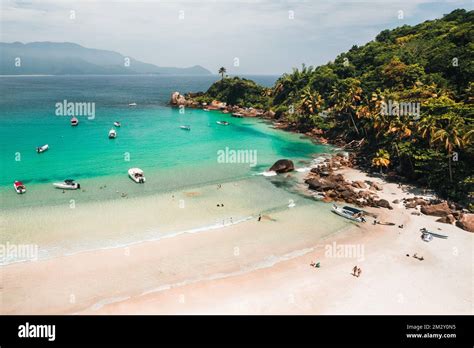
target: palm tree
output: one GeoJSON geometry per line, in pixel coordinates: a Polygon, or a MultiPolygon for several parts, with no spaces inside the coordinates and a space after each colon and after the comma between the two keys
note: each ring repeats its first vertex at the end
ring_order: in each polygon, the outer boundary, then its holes
{"type": "Polygon", "coordinates": [[[218,72],[221,76],[222,80],[224,79],[224,75],[226,72],[226,68],[224,67],[220,67],[222,68],[219,68],[218,72]]]}
{"type": "Polygon", "coordinates": [[[309,87],[305,87],[302,91],[300,98],[301,98],[300,103],[299,109],[303,114],[307,115],[311,115],[315,113],[321,108],[323,101],[321,97],[317,92],[313,92],[309,87]]]}
{"type": "Polygon", "coordinates": [[[360,87],[360,81],[353,78],[349,78],[344,80],[335,87],[334,88],[332,94],[330,96],[334,104],[333,110],[338,114],[345,115],[349,116],[349,120],[351,121],[354,128],[358,135],[360,134],[359,130],[355,122],[353,115],[357,109],[358,105],[361,100],[362,89],[360,87]]]}
{"type": "Polygon", "coordinates": [[[376,154],[376,155],[377,156],[372,159],[372,165],[380,168],[380,172],[382,175],[382,168],[384,167],[388,167],[390,163],[390,157],[389,153],[385,150],[383,149],[379,149],[376,154]]]}
{"type": "Polygon", "coordinates": [[[448,154],[448,159],[449,177],[451,182],[453,181],[452,170],[452,155],[455,148],[461,149],[471,145],[471,138],[474,133],[472,129],[468,131],[465,130],[464,122],[463,118],[453,113],[449,113],[442,116],[442,120],[447,120],[447,124],[438,128],[434,131],[430,140],[431,143],[444,148],[448,154]]]}

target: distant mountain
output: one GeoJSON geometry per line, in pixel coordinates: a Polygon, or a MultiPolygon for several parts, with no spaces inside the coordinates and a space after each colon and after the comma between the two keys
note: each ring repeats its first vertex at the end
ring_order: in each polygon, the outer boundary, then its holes
{"type": "Polygon", "coordinates": [[[74,43],[40,42],[35,42],[24,44],[20,42],[0,43],[0,75],[32,75],[36,74],[53,75],[68,75],[101,74],[109,75],[116,74],[152,74],[175,75],[210,75],[210,71],[198,65],[188,68],[162,67],[142,62],[113,51],[87,48],[74,43]],[[21,59],[20,65],[16,64],[17,58],[21,59]],[[127,58],[129,58],[129,66],[126,66],[127,58]]]}

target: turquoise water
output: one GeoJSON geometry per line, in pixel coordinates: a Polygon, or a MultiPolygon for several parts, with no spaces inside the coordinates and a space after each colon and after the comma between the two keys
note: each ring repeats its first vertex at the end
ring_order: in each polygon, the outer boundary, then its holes
{"type": "MultiPolygon", "coordinates": [[[[234,118],[216,111],[207,112],[197,109],[186,109],[184,113],[167,105],[171,93],[206,90],[216,77],[101,76],[63,77],[0,77],[2,97],[0,101],[0,243],[36,245],[39,258],[49,258],[88,250],[124,246],[145,241],[171,237],[185,233],[196,233],[254,219],[260,214],[276,217],[272,222],[284,223],[279,213],[291,209],[299,220],[289,224],[297,231],[309,232],[292,240],[298,244],[310,235],[314,240],[345,227],[347,223],[331,213],[327,204],[315,201],[301,192],[301,179],[304,174],[298,172],[270,177],[260,175],[278,159],[288,158],[293,160],[297,168],[307,167],[315,154],[331,151],[328,147],[314,144],[304,136],[274,129],[265,121],[255,118],[234,118]],[[70,116],[56,116],[55,104],[63,101],[95,103],[95,119],[77,115],[80,124],[76,127],[70,127],[70,116]],[[218,162],[218,152],[226,149],[250,151],[254,157],[243,163],[218,162]],[[81,191],[64,191],[55,189],[51,183],[71,177],[81,183],[81,191]],[[144,170],[147,180],[143,186],[128,179],[127,169],[138,166],[144,170]],[[24,181],[28,193],[19,196],[12,188],[14,180],[24,181]],[[108,139],[108,133],[116,120],[122,122],[116,139],[108,139]],[[41,154],[36,154],[35,147],[49,143],[49,150],[41,154]],[[180,130],[179,125],[191,125],[191,131],[180,130]],[[218,119],[230,122],[229,126],[217,125],[218,119]],[[128,107],[131,102],[137,103],[137,107],[128,107]]],[[[27,260],[28,256],[14,254],[0,260],[0,264],[27,260]]],[[[263,84],[271,85],[276,77],[251,77],[263,84]]]]}
{"type": "MultiPolygon", "coordinates": [[[[292,158],[298,166],[305,166],[297,161],[309,159],[312,154],[328,150],[324,147],[316,145],[298,135],[275,130],[260,119],[239,119],[217,112],[206,112],[196,109],[186,109],[184,114],[167,105],[171,93],[176,90],[182,92],[206,90],[216,77],[102,76],[46,76],[42,77],[1,77],[0,81],[3,98],[0,103],[0,161],[1,165],[0,190],[3,208],[54,204],[61,195],[51,184],[71,177],[80,182],[84,191],[81,197],[93,200],[115,198],[117,191],[123,191],[147,194],[180,188],[245,178],[267,170],[278,158],[292,158]],[[79,127],[70,127],[70,116],[57,116],[55,104],[62,101],[95,103],[95,119],[90,119],[86,116],[79,116],[79,127]],[[252,167],[248,163],[217,163],[217,152],[224,149],[257,151],[257,165],[252,167]],[[127,176],[127,170],[132,167],[139,167],[144,170],[148,182],[144,185],[135,185],[127,176]],[[29,191],[21,197],[14,192],[12,185],[15,180],[23,181],[29,191]],[[108,132],[116,119],[123,125],[117,131],[117,139],[108,139],[108,132]],[[49,150],[41,155],[35,152],[36,145],[49,144],[49,150]],[[230,126],[221,126],[215,123],[219,120],[230,121],[230,126]],[[191,131],[184,131],[178,127],[184,124],[191,126],[191,131]],[[115,190],[100,190],[103,185],[111,185],[115,190]],[[137,107],[128,107],[131,102],[137,103],[137,107]]],[[[277,77],[259,76],[252,78],[263,84],[271,85],[277,77]]]]}

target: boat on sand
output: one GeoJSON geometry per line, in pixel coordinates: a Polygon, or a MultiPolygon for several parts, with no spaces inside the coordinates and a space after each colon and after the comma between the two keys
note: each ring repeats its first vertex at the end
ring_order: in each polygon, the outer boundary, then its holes
{"type": "Polygon", "coordinates": [[[333,212],[336,214],[346,218],[353,221],[360,222],[364,222],[366,221],[363,216],[364,212],[361,210],[352,207],[346,206],[341,207],[334,204],[331,210],[333,212]]]}
{"type": "Polygon", "coordinates": [[[129,177],[134,181],[137,183],[145,183],[146,179],[144,176],[144,172],[139,168],[130,168],[128,171],[129,177]]]}
{"type": "Polygon", "coordinates": [[[26,187],[24,185],[21,181],[15,181],[13,186],[14,186],[15,191],[19,194],[22,194],[26,192],[26,187]]]}
{"type": "Polygon", "coordinates": [[[67,179],[63,181],[65,182],[55,183],[52,185],[59,189],[68,190],[76,190],[81,188],[80,184],[76,182],[72,179],[67,179]]]}

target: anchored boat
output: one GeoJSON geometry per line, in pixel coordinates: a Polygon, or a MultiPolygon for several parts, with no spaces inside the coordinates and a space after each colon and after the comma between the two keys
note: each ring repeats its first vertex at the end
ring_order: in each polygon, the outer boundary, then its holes
{"type": "Polygon", "coordinates": [[[134,181],[137,183],[145,183],[146,179],[143,172],[140,168],[132,168],[128,170],[129,177],[134,181]]]}
{"type": "Polygon", "coordinates": [[[352,207],[346,206],[341,207],[334,204],[331,210],[333,212],[341,216],[353,221],[360,222],[364,222],[366,221],[363,216],[364,212],[361,210],[352,207]]]}
{"type": "Polygon", "coordinates": [[[19,194],[22,194],[26,192],[26,187],[24,185],[21,181],[15,181],[13,186],[14,186],[15,191],[19,194]]]}
{"type": "Polygon", "coordinates": [[[115,121],[114,124],[115,127],[121,127],[121,123],[117,121],[115,121]]]}
{"type": "Polygon", "coordinates": [[[181,125],[180,128],[184,130],[190,131],[191,130],[191,126],[189,125],[181,125]]]}
{"type": "Polygon", "coordinates": [[[115,130],[113,129],[110,130],[108,135],[109,139],[113,139],[117,137],[117,134],[115,130]]]}
{"type": "Polygon", "coordinates": [[[70,122],[71,122],[71,126],[77,126],[79,122],[79,120],[75,117],[73,117],[70,122]]]}
{"type": "Polygon", "coordinates": [[[40,146],[36,148],[37,153],[41,153],[47,151],[49,149],[49,145],[47,144],[40,146]]]}
{"type": "Polygon", "coordinates": [[[54,186],[59,189],[69,190],[73,190],[80,189],[80,184],[75,182],[73,179],[67,179],[63,181],[65,182],[59,183],[53,183],[53,187],[54,186]]]}
{"type": "Polygon", "coordinates": [[[217,121],[216,123],[220,125],[228,126],[230,123],[226,121],[217,121]]]}

